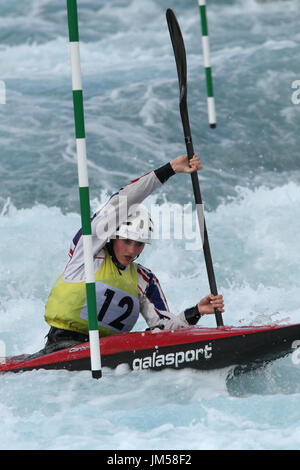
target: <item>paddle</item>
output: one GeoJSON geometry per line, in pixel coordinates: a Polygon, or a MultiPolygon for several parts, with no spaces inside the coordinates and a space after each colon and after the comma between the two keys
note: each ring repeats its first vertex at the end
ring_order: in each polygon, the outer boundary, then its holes
{"type": "MultiPolygon", "coordinates": [[[[174,13],[171,9],[167,9],[166,16],[172,44],[177,68],[180,93],[180,111],[186,146],[189,161],[194,155],[194,151],[191,134],[189,120],[187,102],[187,74],[186,55],[184,43],[181,31],[178,22],[174,13]]],[[[194,195],[196,206],[199,225],[201,235],[206,266],[211,293],[214,295],[218,295],[213,267],[207,232],[203,209],[202,200],[197,172],[193,172],[191,176],[194,195]]],[[[221,312],[215,308],[215,314],[217,326],[223,326],[223,321],[221,312]]]]}

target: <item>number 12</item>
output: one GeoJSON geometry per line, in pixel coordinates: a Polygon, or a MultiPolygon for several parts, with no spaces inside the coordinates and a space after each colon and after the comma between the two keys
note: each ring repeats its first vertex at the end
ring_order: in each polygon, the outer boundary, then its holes
{"type": "MultiPolygon", "coordinates": [[[[128,296],[124,296],[119,302],[118,305],[121,309],[122,307],[127,306],[125,313],[118,317],[116,319],[109,323],[109,325],[120,331],[124,328],[125,324],[121,322],[128,317],[131,313],[133,309],[134,304],[132,298],[128,296]]],[[[115,294],[115,291],[107,288],[104,294],[106,298],[102,305],[102,306],[98,314],[98,322],[102,321],[110,305],[115,294]]]]}

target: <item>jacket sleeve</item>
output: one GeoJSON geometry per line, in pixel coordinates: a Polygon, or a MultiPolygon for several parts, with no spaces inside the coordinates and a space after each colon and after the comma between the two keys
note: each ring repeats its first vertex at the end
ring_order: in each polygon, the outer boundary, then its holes
{"type": "Polygon", "coordinates": [[[140,311],[146,322],[149,328],[153,329],[157,327],[164,329],[172,329],[185,328],[189,326],[189,324],[185,316],[185,312],[182,312],[178,315],[173,314],[169,309],[166,299],[159,282],[156,276],[148,269],[141,265],[137,264],[140,309],[140,311]]]}
{"type": "Polygon", "coordinates": [[[133,205],[142,203],[145,199],[164,183],[174,172],[170,164],[170,162],[156,170],[150,172],[132,181],[112,196],[101,210],[97,213],[92,222],[92,231],[102,243],[103,247],[107,240],[115,233],[117,228],[127,219],[128,209],[133,205]]]}

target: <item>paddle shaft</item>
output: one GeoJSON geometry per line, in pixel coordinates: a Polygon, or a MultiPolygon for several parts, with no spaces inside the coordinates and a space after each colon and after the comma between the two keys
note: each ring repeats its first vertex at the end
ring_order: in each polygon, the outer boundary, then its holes
{"type": "MultiPolygon", "coordinates": [[[[183,38],[181,32],[178,22],[174,13],[171,9],[168,9],[166,15],[171,39],[173,47],[178,76],[180,92],[180,112],[184,134],[188,159],[193,158],[194,152],[188,114],[187,99],[186,56],[183,38]]],[[[191,174],[193,189],[197,212],[199,227],[202,239],[203,249],[208,278],[211,294],[218,295],[208,237],[204,215],[199,181],[197,171],[191,174]]],[[[217,326],[223,326],[223,321],[221,312],[215,308],[215,314],[217,326]]]]}
{"type": "MultiPolygon", "coordinates": [[[[197,210],[197,214],[199,225],[199,229],[201,234],[205,261],[207,272],[210,288],[211,293],[214,295],[218,294],[212,260],[210,248],[206,226],[203,209],[203,206],[200,188],[197,172],[191,173],[191,179],[192,183],[195,202],[197,210]]],[[[187,152],[188,157],[189,161],[194,155],[194,150],[191,136],[189,132],[184,132],[187,152]]],[[[215,309],[215,314],[217,326],[223,326],[222,313],[217,309],[215,309]]],[[[185,122],[184,127],[189,127],[188,123],[184,117],[183,122],[185,122]]],[[[187,116],[187,110],[185,116],[187,116]]]]}

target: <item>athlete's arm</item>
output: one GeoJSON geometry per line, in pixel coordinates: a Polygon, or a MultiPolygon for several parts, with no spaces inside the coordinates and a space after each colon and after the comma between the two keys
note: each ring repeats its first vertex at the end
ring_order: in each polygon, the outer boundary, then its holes
{"type": "Polygon", "coordinates": [[[222,307],[220,298],[223,296],[218,296],[218,299],[212,300],[209,295],[200,301],[201,307],[198,308],[198,304],[194,307],[188,308],[178,315],[176,315],[170,312],[166,299],[160,284],[157,278],[152,272],[152,271],[139,264],[136,264],[137,268],[140,308],[141,313],[150,329],[156,328],[171,329],[185,328],[191,325],[195,325],[203,314],[208,313],[213,313],[217,304],[221,310],[222,307]]]}
{"type": "Polygon", "coordinates": [[[158,188],[172,176],[177,173],[185,173],[189,174],[202,168],[198,155],[194,155],[192,159],[188,160],[187,155],[183,155],[176,158],[169,163],[132,181],[112,196],[104,207],[97,213],[92,222],[92,231],[104,245],[109,238],[114,234],[117,228],[126,220],[129,208],[134,205],[142,203],[154,190],[158,188]]]}
{"type": "MultiPolygon", "coordinates": [[[[114,234],[118,226],[127,219],[127,210],[133,205],[141,203],[154,191],[158,188],[176,173],[190,173],[201,168],[201,164],[198,156],[196,154],[189,162],[186,154],[176,158],[169,163],[138,178],[132,181],[113,195],[103,207],[93,215],[91,223],[92,227],[92,247],[94,259],[97,257],[109,238],[114,234]]],[[[75,236],[72,241],[69,253],[70,259],[66,267],[64,274],[64,278],[74,282],[78,282],[84,279],[84,256],[82,234],[81,228],[75,236]]]]}

